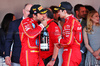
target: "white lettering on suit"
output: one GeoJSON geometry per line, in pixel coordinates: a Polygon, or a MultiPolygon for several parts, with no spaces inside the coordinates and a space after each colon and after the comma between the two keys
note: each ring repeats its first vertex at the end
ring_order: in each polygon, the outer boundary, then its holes
{"type": "Polygon", "coordinates": [[[69,37],[71,31],[69,30],[71,30],[70,25],[66,25],[64,26],[63,35],[66,35],[64,36],[69,37]]]}
{"type": "Polygon", "coordinates": [[[29,27],[29,24],[25,25],[25,30],[27,31],[32,28],[29,27]]]}

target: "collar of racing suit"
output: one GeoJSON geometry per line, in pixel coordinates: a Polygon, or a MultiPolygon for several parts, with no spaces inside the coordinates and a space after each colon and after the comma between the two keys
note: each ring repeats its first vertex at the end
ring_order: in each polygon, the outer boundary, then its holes
{"type": "Polygon", "coordinates": [[[70,21],[69,20],[69,18],[74,17],[74,15],[71,15],[66,18],[65,19],[66,22],[70,21]]]}
{"type": "Polygon", "coordinates": [[[48,28],[50,23],[55,21],[52,19],[51,19],[47,21],[47,25],[46,28],[48,28]]]}
{"type": "Polygon", "coordinates": [[[54,20],[52,19],[51,19],[47,21],[47,25],[48,24],[54,20]]]}

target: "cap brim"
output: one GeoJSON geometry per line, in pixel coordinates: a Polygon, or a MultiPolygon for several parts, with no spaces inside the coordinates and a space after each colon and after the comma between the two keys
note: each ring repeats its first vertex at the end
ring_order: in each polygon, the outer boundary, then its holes
{"type": "Polygon", "coordinates": [[[56,11],[61,9],[59,8],[61,7],[57,7],[53,9],[56,11]]]}
{"type": "Polygon", "coordinates": [[[62,7],[58,7],[53,9],[56,11],[59,10],[64,10],[66,9],[62,7]]]}
{"type": "Polygon", "coordinates": [[[43,14],[47,13],[48,10],[47,9],[43,9],[38,13],[43,14]]]}

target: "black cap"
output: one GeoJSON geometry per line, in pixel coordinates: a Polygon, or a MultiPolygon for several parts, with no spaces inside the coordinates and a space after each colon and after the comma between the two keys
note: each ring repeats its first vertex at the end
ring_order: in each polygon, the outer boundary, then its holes
{"type": "Polygon", "coordinates": [[[48,11],[44,9],[43,8],[41,5],[37,4],[35,5],[33,5],[30,10],[30,14],[27,16],[31,18],[33,17],[33,14],[38,14],[36,13],[44,14],[48,11]]]}
{"type": "Polygon", "coordinates": [[[35,14],[40,13],[40,11],[44,8],[40,5],[36,4],[37,5],[33,5],[30,10],[30,14],[35,14]]]}
{"type": "Polygon", "coordinates": [[[38,13],[43,14],[47,13],[48,9],[43,9],[38,13]]]}
{"type": "Polygon", "coordinates": [[[57,6],[50,6],[50,8],[54,14],[59,12],[57,11],[59,10],[56,10],[54,9],[59,7],[57,6]]]}
{"type": "Polygon", "coordinates": [[[65,1],[66,2],[61,2],[58,8],[53,9],[56,10],[61,10],[59,9],[64,10],[71,11],[72,10],[72,6],[69,2],[65,1]]]}

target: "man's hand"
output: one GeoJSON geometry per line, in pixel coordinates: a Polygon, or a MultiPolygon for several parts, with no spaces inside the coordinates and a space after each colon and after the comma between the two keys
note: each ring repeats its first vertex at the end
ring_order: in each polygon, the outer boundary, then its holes
{"type": "Polygon", "coordinates": [[[49,66],[54,66],[55,61],[51,61],[46,65],[49,66]]]}
{"type": "Polygon", "coordinates": [[[64,47],[62,44],[58,43],[55,44],[59,49],[64,47]]]}
{"type": "Polygon", "coordinates": [[[11,66],[11,59],[8,55],[6,58],[5,56],[5,61],[7,65],[11,66]]]}

